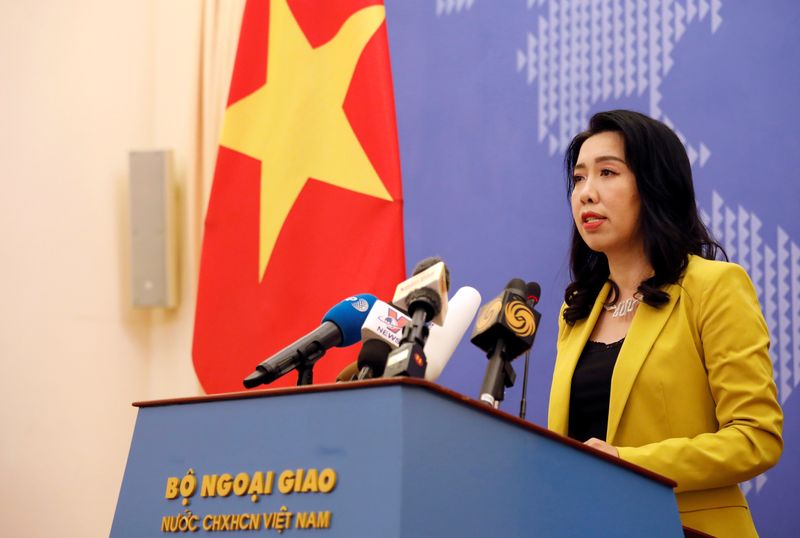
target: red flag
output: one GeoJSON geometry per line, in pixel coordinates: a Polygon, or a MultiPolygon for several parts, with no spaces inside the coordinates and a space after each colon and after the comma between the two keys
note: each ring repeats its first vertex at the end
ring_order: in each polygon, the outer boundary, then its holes
{"type": "MultiPolygon", "coordinates": [[[[317,326],[327,309],[352,294],[367,292],[386,298],[404,277],[401,179],[384,7],[382,0],[247,0],[206,220],[201,261],[192,361],[203,388],[210,393],[243,389],[242,381],[258,363],[317,326]]],[[[314,368],[314,383],[330,381],[358,353],[356,348],[331,350],[314,368]]],[[[273,385],[294,384],[297,375],[292,373],[273,385]]]]}

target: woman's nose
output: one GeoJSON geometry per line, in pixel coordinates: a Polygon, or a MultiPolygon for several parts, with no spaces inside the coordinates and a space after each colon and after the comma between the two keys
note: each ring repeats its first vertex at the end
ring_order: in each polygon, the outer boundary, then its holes
{"type": "Polygon", "coordinates": [[[597,194],[595,186],[595,182],[590,178],[587,178],[582,181],[579,193],[579,200],[583,203],[593,203],[597,201],[597,194]]]}

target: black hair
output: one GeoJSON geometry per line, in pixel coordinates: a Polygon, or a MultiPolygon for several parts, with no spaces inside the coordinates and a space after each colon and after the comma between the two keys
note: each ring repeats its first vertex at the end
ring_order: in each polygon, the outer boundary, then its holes
{"type": "MultiPolygon", "coordinates": [[[[654,271],[654,275],[640,283],[637,291],[642,301],[649,305],[657,307],[669,302],[669,295],[660,287],[678,281],[686,267],[689,253],[713,260],[719,253],[727,259],[725,252],[712,238],[700,217],[696,203],[690,162],[684,146],[673,131],[663,123],[637,112],[624,110],[596,113],[590,120],[587,130],[575,136],[564,155],[569,198],[574,188],[573,172],[583,143],[592,136],[604,132],[618,132],[623,138],[626,163],[635,177],[641,203],[639,223],[645,253],[654,271]]],[[[619,297],[619,288],[609,277],[609,266],[605,254],[591,250],[573,226],[571,241],[570,261],[572,282],[566,287],[564,320],[571,324],[588,316],[599,292],[606,281],[610,281],[612,288],[608,303],[613,304],[619,297]]]]}

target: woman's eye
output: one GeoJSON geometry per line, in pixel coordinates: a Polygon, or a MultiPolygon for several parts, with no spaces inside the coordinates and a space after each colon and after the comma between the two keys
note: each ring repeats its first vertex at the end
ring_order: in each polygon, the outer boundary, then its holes
{"type": "Polygon", "coordinates": [[[582,176],[574,175],[573,178],[573,184],[577,183],[583,180],[585,178],[582,176]]]}
{"type": "Polygon", "coordinates": [[[616,172],[612,170],[608,169],[602,169],[600,175],[603,176],[610,176],[616,174],[616,172]]]}

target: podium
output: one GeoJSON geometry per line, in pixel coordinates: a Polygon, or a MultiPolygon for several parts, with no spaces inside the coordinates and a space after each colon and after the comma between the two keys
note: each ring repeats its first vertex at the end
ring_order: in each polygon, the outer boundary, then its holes
{"type": "Polygon", "coordinates": [[[111,532],[113,538],[182,534],[220,536],[290,535],[340,537],[488,537],[683,536],[671,481],[441,387],[416,379],[382,380],[247,392],[205,397],[137,403],[139,411],[111,532]]]}

